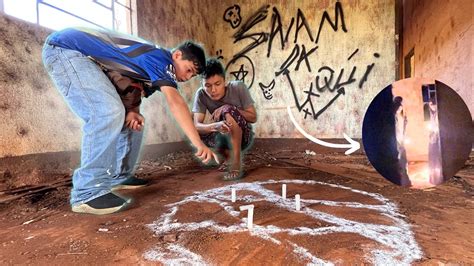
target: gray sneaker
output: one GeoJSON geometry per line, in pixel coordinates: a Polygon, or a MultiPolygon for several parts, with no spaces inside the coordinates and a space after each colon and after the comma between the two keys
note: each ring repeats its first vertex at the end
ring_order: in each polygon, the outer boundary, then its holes
{"type": "Polygon", "coordinates": [[[114,213],[124,209],[130,204],[130,200],[126,200],[112,193],[108,193],[85,203],[78,205],[72,206],[72,211],[79,213],[87,213],[99,215],[114,213]]]}

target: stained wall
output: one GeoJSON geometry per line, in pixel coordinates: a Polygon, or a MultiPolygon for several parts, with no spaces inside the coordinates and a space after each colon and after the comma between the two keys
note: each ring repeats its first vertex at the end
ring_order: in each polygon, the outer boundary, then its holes
{"type": "Polygon", "coordinates": [[[467,0],[456,0],[452,1],[438,0],[404,0],[403,5],[403,42],[401,55],[406,56],[413,48],[415,57],[414,64],[414,71],[415,77],[423,77],[436,79],[453,88],[461,97],[469,108],[471,115],[474,114],[473,83],[473,71],[474,67],[473,42],[474,35],[473,20],[473,1],[467,0]]]}
{"type": "Polygon", "coordinates": [[[0,14],[0,153],[0,157],[14,156],[52,151],[77,150],[80,142],[80,123],[70,111],[62,99],[61,95],[55,89],[42,65],[41,52],[42,46],[46,37],[51,31],[6,15],[0,14]]]}

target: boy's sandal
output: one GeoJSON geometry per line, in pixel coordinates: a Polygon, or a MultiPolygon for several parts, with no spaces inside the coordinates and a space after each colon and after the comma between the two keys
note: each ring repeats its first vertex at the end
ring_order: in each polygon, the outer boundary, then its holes
{"type": "Polygon", "coordinates": [[[243,171],[235,170],[231,170],[223,176],[223,180],[226,181],[233,181],[241,179],[243,176],[243,171]]]}

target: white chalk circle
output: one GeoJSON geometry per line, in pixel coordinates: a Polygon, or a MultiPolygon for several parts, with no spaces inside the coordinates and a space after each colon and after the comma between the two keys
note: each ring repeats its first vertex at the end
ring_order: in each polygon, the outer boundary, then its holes
{"type": "MultiPolygon", "coordinates": [[[[226,234],[245,233],[276,244],[291,247],[287,252],[292,253],[305,264],[333,265],[332,262],[320,258],[317,254],[313,254],[306,248],[291,241],[278,239],[277,235],[285,233],[291,236],[313,236],[328,235],[338,233],[352,233],[376,243],[364,257],[367,262],[377,265],[408,265],[422,257],[422,252],[414,237],[409,224],[404,220],[404,216],[398,212],[397,206],[381,195],[359,190],[344,186],[310,180],[270,180],[250,183],[239,183],[195,193],[178,202],[167,205],[168,211],[160,216],[158,220],[148,226],[157,236],[172,233],[190,233],[196,230],[208,230],[226,234]],[[305,197],[301,199],[301,204],[308,206],[312,204],[359,209],[364,209],[376,212],[388,220],[391,224],[378,224],[362,222],[339,217],[335,215],[306,207],[297,212],[295,208],[295,203],[293,199],[282,199],[280,193],[263,187],[272,184],[291,184],[312,186],[317,185],[348,191],[371,198],[381,204],[368,204],[357,202],[334,201],[317,199],[312,199],[305,197]],[[239,207],[231,202],[231,188],[252,194],[239,197],[240,203],[247,204],[263,201],[269,202],[276,207],[289,212],[288,216],[293,213],[306,216],[308,220],[323,221],[331,225],[315,227],[300,226],[291,228],[283,228],[273,225],[265,225],[253,224],[253,230],[247,230],[247,214],[239,212],[239,207]],[[205,203],[217,204],[231,216],[236,217],[242,216],[237,224],[227,225],[214,221],[210,216],[208,220],[196,222],[178,222],[176,215],[179,209],[190,203],[205,203]]],[[[143,255],[145,259],[160,262],[166,265],[170,265],[178,263],[207,265],[214,263],[204,254],[196,254],[177,242],[154,247],[143,255]]],[[[258,205],[254,210],[255,215],[259,212],[258,205]]],[[[336,263],[341,263],[340,258],[336,263]]],[[[317,245],[322,243],[313,243],[317,245]]]]}

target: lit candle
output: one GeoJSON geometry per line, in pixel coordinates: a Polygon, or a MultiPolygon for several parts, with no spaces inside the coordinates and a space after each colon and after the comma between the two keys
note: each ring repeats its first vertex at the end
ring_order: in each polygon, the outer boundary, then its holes
{"type": "Polygon", "coordinates": [[[282,187],[282,198],[285,199],[286,199],[286,184],[283,184],[282,187]]]}
{"type": "Polygon", "coordinates": [[[236,190],[237,189],[233,188],[231,190],[231,200],[233,203],[236,202],[236,190]]]}
{"type": "Polygon", "coordinates": [[[240,211],[248,210],[247,217],[247,226],[250,231],[253,227],[253,215],[254,205],[252,204],[248,205],[241,206],[239,207],[240,211]]]}
{"type": "Polygon", "coordinates": [[[296,210],[299,211],[301,207],[300,204],[300,195],[298,194],[296,194],[295,197],[296,210]]]}

